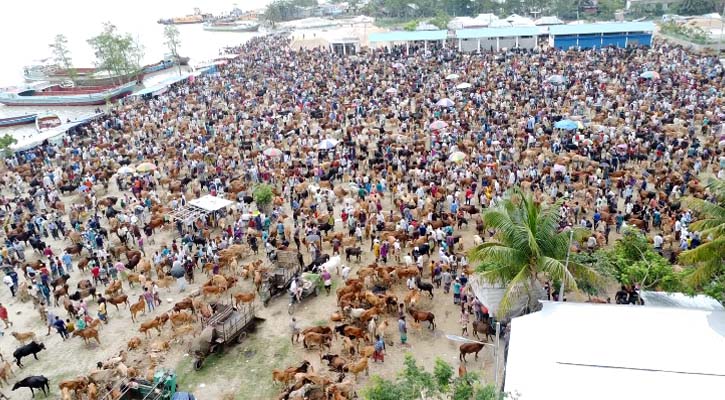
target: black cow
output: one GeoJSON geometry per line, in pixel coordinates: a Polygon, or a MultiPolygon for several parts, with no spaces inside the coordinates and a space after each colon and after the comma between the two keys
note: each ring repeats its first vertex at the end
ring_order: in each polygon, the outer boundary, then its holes
{"type": "Polygon", "coordinates": [[[10,235],[9,234],[8,239],[12,241],[18,240],[16,241],[21,241],[28,245],[28,242],[32,236],[32,232],[28,231],[24,231],[24,232],[17,234],[10,235]]]}
{"type": "Polygon", "coordinates": [[[330,257],[328,254],[324,254],[320,256],[319,256],[308,265],[304,270],[304,272],[307,272],[312,270],[320,266],[326,262],[329,261],[330,257]]]}
{"type": "Polygon", "coordinates": [[[416,284],[419,290],[428,292],[432,300],[433,296],[434,298],[433,291],[433,286],[431,283],[422,281],[421,280],[419,276],[417,279],[416,277],[416,284]]]}
{"type": "Polygon", "coordinates": [[[14,391],[19,388],[26,387],[30,389],[33,399],[34,397],[34,389],[41,389],[46,397],[50,391],[49,385],[49,381],[46,377],[42,376],[29,376],[15,383],[12,389],[14,391]]]}
{"type": "Polygon", "coordinates": [[[321,224],[318,226],[319,230],[325,232],[325,236],[326,235],[330,232],[329,231],[333,230],[333,226],[330,224],[326,222],[322,224],[321,224]]]}
{"type": "Polygon", "coordinates": [[[67,192],[74,192],[77,188],[77,186],[75,185],[70,184],[66,185],[61,185],[59,188],[62,194],[64,194],[67,192]]]}
{"type": "Polygon", "coordinates": [[[34,236],[29,239],[29,240],[31,247],[41,253],[43,252],[46,247],[46,243],[36,236],[34,236]]]}
{"type": "Polygon", "coordinates": [[[15,350],[12,356],[16,359],[16,363],[21,369],[23,366],[20,360],[24,357],[32,354],[35,359],[38,360],[37,353],[46,348],[43,343],[38,343],[33,341],[28,344],[22,346],[15,350]]]}
{"type": "Polygon", "coordinates": [[[345,251],[346,256],[346,260],[349,261],[351,256],[355,256],[356,257],[358,262],[362,261],[361,260],[361,256],[362,252],[360,247],[355,247],[353,248],[346,248],[345,251]]]}

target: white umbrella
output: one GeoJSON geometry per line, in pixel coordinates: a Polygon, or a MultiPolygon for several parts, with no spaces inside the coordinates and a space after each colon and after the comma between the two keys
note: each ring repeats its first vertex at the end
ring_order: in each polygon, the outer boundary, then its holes
{"type": "Polygon", "coordinates": [[[446,107],[451,107],[455,104],[451,99],[447,98],[443,98],[436,103],[437,106],[446,107]]]}
{"type": "Polygon", "coordinates": [[[318,145],[318,149],[321,150],[328,150],[334,148],[339,142],[339,141],[335,139],[329,138],[330,139],[325,139],[321,141],[318,145]]]}
{"type": "Polygon", "coordinates": [[[392,94],[396,94],[398,92],[397,89],[394,88],[390,88],[386,90],[385,93],[392,94]]]}
{"type": "Polygon", "coordinates": [[[454,73],[452,74],[448,74],[450,75],[446,76],[446,80],[457,80],[459,77],[459,75],[454,73]]]}
{"type": "Polygon", "coordinates": [[[457,89],[467,89],[472,87],[472,84],[465,82],[456,86],[457,89]]]}
{"type": "Polygon", "coordinates": [[[398,62],[397,62],[393,64],[392,63],[392,67],[397,69],[401,68],[405,68],[405,67],[402,63],[398,62]]]}
{"type": "Polygon", "coordinates": [[[127,166],[122,166],[122,167],[118,169],[117,173],[125,175],[126,174],[130,174],[134,172],[135,172],[134,168],[127,166]]]}
{"type": "Polygon", "coordinates": [[[282,151],[276,148],[272,147],[265,149],[263,152],[264,155],[270,157],[279,157],[283,154],[282,151]]]}
{"type": "Polygon", "coordinates": [[[445,128],[449,126],[448,125],[445,121],[439,120],[435,121],[429,127],[433,130],[440,130],[445,128]]]}
{"type": "Polygon", "coordinates": [[[455,162],[458,163],[462,161],[466,158],[466,154],[460,151],[456,151],[456,152],[451,153],[449,157],[449,161],[455,162]]]}

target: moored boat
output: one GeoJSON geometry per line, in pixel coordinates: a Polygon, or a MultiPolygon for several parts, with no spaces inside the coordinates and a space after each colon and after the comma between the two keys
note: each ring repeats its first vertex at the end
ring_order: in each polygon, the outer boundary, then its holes
{"type": "Polygon", "coordinates": [[[6,92],[0,93],[0,103],[10,106],[73,106],[102,105],[108,102],[125,96],[131,93],[136,85],[136,81],[117,86],[95,86],[73,87],[63,87],[60,85],[49,85],[44,87],[25,89],[13,92],[6,92]]]}
{"type": "Polygon", "coordinates": [[[216,21],[214,22],[208,22],[204,24],[203,29],[209,31],[241,32],[256,32],[259,28],[259,24],[255,22],[249,21],[216,21]]]}
{"type": "Polygon", "coordinates": [[[136,72],[118,76],[119,75],[110,76],[94,68],[75,68],[72,72],[66,69],[59,68],[56,66],[51,65],[49,66],[40,66],[26,67],[24,70],[24,76],[26,81],[41,81],[53,83],[66,83],[70,82],[75,86],[108,86],[124,84],[130,82],[143,80],[146,71],[136,72]]]}
{"type": "Polygon", "coordinates": [[[176,17],[164,19],[159,19],[157,22],[164,25],[170,25],[193,24],[202,23],[212,17],[210,14],[202,14],[199,8],[195,8],[195,14],[187,15],[183,17],[176,17]]]}
{"type": "Polygon", "coordinates": [[[46,114],[38,115],[35,121],[36,129],[39,133],[59,126],[62,124],[62,121],[58,115],[51,113],[46,114]]]}
{"type": "Polygon", "coordinates": [[[0,127],[5,127],[29,124],[33,123],[36,120],[37,114],[29,114],[25,115],[17,116],[2,118],[0,118],[0,127]]]}

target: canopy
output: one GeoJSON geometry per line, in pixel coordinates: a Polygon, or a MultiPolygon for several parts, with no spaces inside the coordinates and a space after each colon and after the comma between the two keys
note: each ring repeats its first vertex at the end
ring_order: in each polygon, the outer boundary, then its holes
{"type": "Polygon", "coordinates": [[[539,312],[512,319],[504,391],[508,393],[517,393],[520,400],[539,399],[577,400],[584,399],[614,399],[625,393],[629,399],[705,399],[718,398],[725,384],[725,339],[725,312],[675,308],[560,302],[543,302],[543,309],[539,312]]]}
{"type": "Polygon", "coordinates": [[[659,79],[660,75],[655,71],[646,71],[642,73],[641,72],[640,77],[647,79],[659,79]]]}
{"type": "Polygon", "coordinates": [[[330,138],[321,141],[318,145],[318,149],[321,150],[328,150],[334,148],[339,142],[338,140],[330,138]]]}
{"type": "Polygon", "coordinates": [[[234,204],[234,202],[220,197],[210,195],[206,195],[196,199],[189,201],[189,204],[193,206],[201,209],[205,211],[212,212],[222,209],[234,204]]]}
{"type": "Polygon", "coordinates": [[[430,128],[433,130],[440,130],[445,128],[449,126],[448,125],[445,121],[439,120],[437,120],[432,123],[431,122],[430,128]]]}
{"type": "Polygon", "coordinates": [[[555,128],[567,130],[574,130],[580,128],[580,124],[579,122],[567,119],[563,120],[557,121],[554,126],[555,128]]]}
{"type": "Polygon", "coordinates": [[[461,83],[456,86],[457,89],[467,89],[472,87],[472,84],[465,82],[463,83],[461,83]]]}
{"type": "Polygon", "coordinates": [[[436,105],[443,107],[451,107],[455,104],[451,99],[447,98],[443,98],[436,103],[436,105]]]}

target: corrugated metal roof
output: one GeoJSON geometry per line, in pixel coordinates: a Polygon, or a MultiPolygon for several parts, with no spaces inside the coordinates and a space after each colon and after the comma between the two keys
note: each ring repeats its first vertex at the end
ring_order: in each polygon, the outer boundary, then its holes
{"type": "Polygon", "coordinates": [[[551,35],[568,35],[585,34],[608,33],[633,32],[650,32],[654,31],[655,26],[653,22],[649,21],[644,22],[634,22],[612,23],[599,23],[568,25],[558,25],[549,27],[549,31],[551,35]]]}
{"type": "Polygon", "coordinates": [[[533,26],[526,26],[522,27],[512,27],[490,28],[466,29],[456,30],[456,37],[462,39],[484,38],[499,37],[510,37],[533,36],[545,33],[545,28],[533,26]]]}
{"type": "Polygon", "coordinates": [[[398,31],[378,33],[371,33],[369,36],[369,42],[392,42],[415,41],[435,41],[447,39],[447,30],[437,30],[435,31],[398,31]]]}

